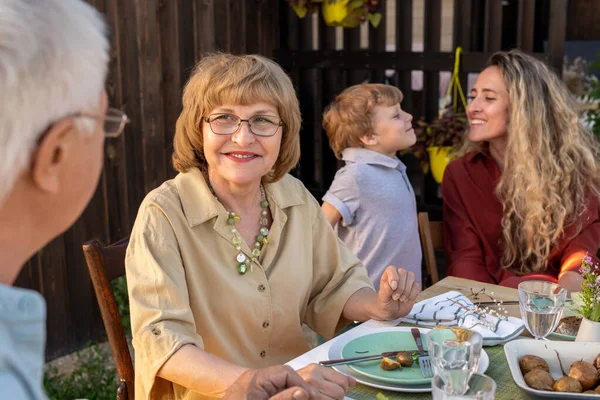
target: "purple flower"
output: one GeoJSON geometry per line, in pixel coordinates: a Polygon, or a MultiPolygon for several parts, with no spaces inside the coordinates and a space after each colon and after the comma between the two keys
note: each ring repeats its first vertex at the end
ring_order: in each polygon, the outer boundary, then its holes
{"type": "Polygon", "coordinates": [[[586,254],[586,256],[584,256],[582,261],[583,261],[587,264],[592,264],[592,260],[591,256],[588,255],[590,254],[586,254]]]}
{"type": "Polygon", "coordinates": [[[580,267],[579,272],[584,275],[586,275],[590,273],[590,270],[588,266],[584,264],[580,267]]]}

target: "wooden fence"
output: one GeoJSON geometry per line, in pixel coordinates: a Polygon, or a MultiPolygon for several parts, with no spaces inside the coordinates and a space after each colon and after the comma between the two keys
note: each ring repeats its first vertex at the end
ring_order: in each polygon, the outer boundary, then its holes
{"type": "MultiPolygon", "coordinates": [[[[111,105],[123,109],[132,121],[121,138],[108,140],[105,147],[105,166],[98,190],[82,216],[72,228],[49,244],[28,262],[16,283],[40,291],[48,302],[47,339],[47,360],[79,349],[90,341],[102,340],[105,334],[80,246],[85,240],[96,238],[108,244],[129,234],[139,205],[146,193],[174,175],[170,160],[175,122],[180,111],[182,88],[193,66],[204,52],[220,50],[236,53],[257,53],[276,58],[291,74],[300,98],[303,119],[301,164],[294,172],[318,198],[328,186],[339,164],[333,156],[321,127],[321,112],[329,101],[346,86],[363,81],[384,82],[387,71],[396,71],[388,80],[405,93],[404,107],[418,117],[433,117],[437,112],[439,93],[439,71],[451,71],[454,61],[452,51],[441,51],[442,5],[453,0],[381,0],[381,11],[388,16],[387,4],[393,4],[397,17],[392,22],[395,51],[387,52],[386,21],[377,29],[369,28],[362,47],[360,29],[344,30],[341,40],[336,29],[325,26],[321,19],[298,19],[283,0],[87,0],[105,15],[111,30],[111,63],[107,87],[111,105]],[[413,8],[420,1],[424,10],[423,29],[423,52],[413,52],[413,8]],[[423,71],[422,90],[411,90],[411,74],[413,70],[423,71]]],[[[454,24],[452,46],[461,45],[465,51],[462,62],[463,82],[465,73],[480,71],[490,53],[501,48],[519,46],[528,51],[543,53],[543,41],[548,41],[548,52],[543,54],[556,68],[561,66],[567,0],[531,0],[509,1],[514,16],[503,14],[502,0],[454,0],[454,24]]]]}

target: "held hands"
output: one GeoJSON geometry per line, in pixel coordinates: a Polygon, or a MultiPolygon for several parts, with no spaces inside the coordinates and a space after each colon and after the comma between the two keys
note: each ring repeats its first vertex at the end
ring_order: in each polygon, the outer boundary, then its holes
{"type": "Polygon", "coordinates": [[[227,391],[224,397],[225,400],[235,400],[239,399],[254,400],[306,400],[311,399],[320,400],[343,399],[348,389],[356,383],[354,379],[341,374],[336,371],[317,364],[311,364],[295,372],[290,366],[274,366],[258,370],[249,370],[242,374],[227,391]]]}
{"type": "Polygon", "coordinates": [[[417,297],[421,290],[419,283],[415,281],[414,273],[392,266],[388,266],[381,277],[377,304],[378,310],[377,314],[380,320],[391,320],[402,317],[408,314],[414,305],[417,297]]]}
{"type": "Polygon", "coordinates": [[[317,391],[311,388],[290,366],[273,366],[258,370],[249,370],[242,374],[225,393],[224,399],[229,400],[245,399],[250,400],[307,400],[312,393],[317,391]]]}
{"type": "Polygon", "coordinates": [[[354,386],[356,382],[353,378],[344,375],[330,368],[317,364],[311,364],[297,371],[300,376],[311,386],[311,394],[310,399],[325,400],[338,399],[342,400],[350,387],[354,386]]]}

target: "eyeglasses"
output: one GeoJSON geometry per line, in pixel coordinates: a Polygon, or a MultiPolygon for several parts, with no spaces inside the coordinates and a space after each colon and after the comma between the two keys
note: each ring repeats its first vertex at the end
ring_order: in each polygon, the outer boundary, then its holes
{"type": "Polygon", "coordinates": [[[224,113],[217,114],[212,114],[207,117],[202,117],[203,121],[209,124],[212,132],[218,135],[229,135],[237,132],[240,128],[242,122],[247,122],[252,133],[257,136],[267,137],[272,136],[276,133],[279,127],[283,125],[283,121],[278,117],[263,115],[257,115],[247,119],[242,119],[236,115],[224,113]]]}
{"type": "Polygon", "coordinates": [[[122,111],[115,108],[108,108],[105,114],[103,115],[85,112],[78,112],[71,114],[72,117],[81,118],[90,118],[103,120],[105,137],[113,138],[119,137],[123,131],[126,124],[130,122],[126,114],[122,111]]]}

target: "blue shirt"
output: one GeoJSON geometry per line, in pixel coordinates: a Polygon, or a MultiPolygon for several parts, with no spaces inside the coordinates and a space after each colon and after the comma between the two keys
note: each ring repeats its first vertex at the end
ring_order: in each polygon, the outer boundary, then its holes
{"type": "Polygon", "coordinates": [[[415,195],[406,173],[406,166],[397,158],[388,156],[365,148],[348,148],[343,151],[343,159],[346,165],[337,172],[330,188],[323,198],[340,212],[342,219],[336,226],[339,237],[356,256],[363,262],[377,291],[381,276],[388,265],[400,267],[414,273],[416,281],[421,282],[421,265],[422,255],[418,229],[417,212],[415,195]]]}
{"type": "Polygon", "coordinates": [[[0,398],[13,400],[30,399],[38,400],[47,398],[43,388],[43,374],[45,339],[46,306],[43,297],[35,291],[12,287],[0,284],[0,398]]]}

